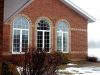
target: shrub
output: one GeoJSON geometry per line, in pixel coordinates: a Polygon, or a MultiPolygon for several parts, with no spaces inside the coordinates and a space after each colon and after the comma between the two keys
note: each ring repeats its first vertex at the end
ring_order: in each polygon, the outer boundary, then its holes
{"type": "Polygon", "coordinates": [[[97,57],[88,57],[87,60],[91,62],[97,62],[97,57]]]}
{"type": "Polygon", "coordinates": [[[11,74],[9,70],[10,70],[9,67],[9,65],[7,63],[3,62],[2,64],[2,68],[1,75],[10,75],[11,74]]]}
{"type": "Polygon", "coordinates": [[[59,52],[55,52],[57,55],[61,57],[61,64],[67,64],[71,61],[68,60],[68,54],[59,52]]]}
{"type": "Polygon", "coordinates": [[[13,65],[12,63],[5,61],[3,62],[2,63],[2,68],[1,75],[19,75],[19,74],[16,68],[16,65],[13,65]]]}
{"type": "Polygon", "coordinates": [[[63,60],[63,58],[61,57],[63,57],[61,53],[57,53],[53,52],[55,53],[49,53],[51,54],[41,51],[43,50],[33,50],[35,49],[29,51],[31,52],[27,53],[26,51],[25,56],[25,62],[22,64],[24,64],[23,69],[22,75],[57,75],[58,66],[60,66],[63,60]]]}

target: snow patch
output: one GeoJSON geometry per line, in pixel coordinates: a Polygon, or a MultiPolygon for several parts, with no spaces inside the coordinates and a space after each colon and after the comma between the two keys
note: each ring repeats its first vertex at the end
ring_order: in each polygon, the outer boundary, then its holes
{"type": "Polygon", "coordinates": [[[21,75],[22,71],[23,71],[23,67],[21,67],[17,66],[17,70],[19,73],[21,75]]]}
{"type": "MultiPolygon", "coordinates": [[[[67,73],[68,72],[73,74],[74,75],[100,75],[100,67],[96,67],[90,66],[92,67],[78,67],[80,68],[76,67],[69,67],[63,70],[59,70],[59,72],[66,72],[67,73]]],[[[62,75],[62,74],[61,73],[61,75],[62,75]]]]}

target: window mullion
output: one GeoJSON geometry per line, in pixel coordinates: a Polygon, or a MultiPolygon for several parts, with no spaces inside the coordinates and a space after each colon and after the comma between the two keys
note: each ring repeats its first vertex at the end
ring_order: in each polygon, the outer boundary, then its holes
{"type": "Polygon", "coordinates": [[[13,37],[12,42],[12,52],[14,52],[13,47],[14,49],[14,34],[15,30],[14,32],[15,29],[13,29],[13,34],[12,39],[13,37]]]}
{"type": "Polygon", "coordinates": [[[64,44],[63,43],[63,32],[61,32],[62,36],[62,53],[64,48],[63,47],[64,44]]]}
{"type": "MultiPolygon", "coordinates": [[[[21,28],[20,31],[20,52],[22,52],[22,30],[21,28]]],[[[21,27],[22,29],[22,17],[21,19],[21,27]]]]}
{"type": "Polygon", "coordinates": [[[30,36],[29,31],[28,29],[28,49],[29,51],[29,43],[30,39],[29,38],[30,38],[29,34],[30,36]]]}
{"type": "Polygon", "coordinates": [[[43,50],[44,48],[44,43],[45,39],[44,41],[44,35],[45,31],[43,31],[43,38],[42,36],[43,40],[42,38],[43,42],[42,45],[43,43],[42,48],[43,50]]]}
{"type": "Polygon", "coordinates": [[[22,28],[20,31],[20,52],[22,52],[22,28]]]}

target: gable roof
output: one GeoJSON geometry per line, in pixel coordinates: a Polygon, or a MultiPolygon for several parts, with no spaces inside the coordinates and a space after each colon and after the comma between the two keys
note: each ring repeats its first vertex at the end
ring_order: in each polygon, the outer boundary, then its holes
{"type": "Polygon", "coordinates": [[[89,23],[94,22],[95,22],[95,18],[80,8],[69,0],[60,0],[60,1],[71,8],[76,12],[88,20],[88,22],[91,22],[89,23]]]}
{"type": "MultiPolygon", "coordinates": [[[[10,18],[10,17],[16,13],[20,12],[22,10],[32,2],[34,0],[5,0],[4,5],[4,22],[10,18]]],[[[87,22],[95,22],[95,18],[94,18],[90,15],[77,6],[69,0],[60,0],[60,1],[71,8],[76,12],[82,16],[86,19],[89,21],[87,22]]]]}
{"type": "Polygon", "coordinates": [[[8,20],[10,17],[16,13],[21,11],[22,10],[32,2],[34,0],[4,0],[4,22],[8,20]]]}

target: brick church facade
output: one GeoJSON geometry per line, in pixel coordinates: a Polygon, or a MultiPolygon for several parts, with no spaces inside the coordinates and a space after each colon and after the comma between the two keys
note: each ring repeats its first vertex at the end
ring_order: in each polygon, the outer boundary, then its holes
{"type": "Polygon", "coordinates": [[[87,34],[87,25],[89,22],[93,22],[95,21],[93,17],[83,11],[74,5],[74,4],[67,0],[66,1],[62,0],[29,0],[30,2],[27,6],[27,3],[25,4],[8,18],[4,21],[4,24],[2,29],[2,25],[0,30],[3,29],[3,34],[1,39],[3,38],[2,42],[3,42],[2,50],[1,54],[7,59],[17,59],[17,58],[20,54],[22,55],[24,54],[24,50],[25,48],[34,47],[32,48],[46,49],[46,51],[50,53],[50,52],[55,51],[64,53],[67,55],[68,53],[68,58],[72,60],[85,60],[87,56],[88,45],[87,34]]]}

